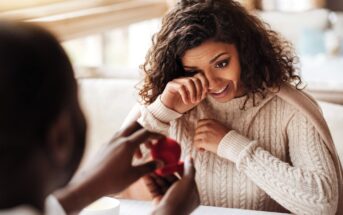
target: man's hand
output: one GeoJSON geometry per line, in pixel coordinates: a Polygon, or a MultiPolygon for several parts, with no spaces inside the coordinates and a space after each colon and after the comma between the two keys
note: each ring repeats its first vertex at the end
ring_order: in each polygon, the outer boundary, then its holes
{"type": "Polygon", "coordinates": [[[146,175],[144,179],[149,189],[153,196],[154,200],[157,205],[152,213],[155,214],[171,215],[172,214],[190,214],[195,208],[199,206],[200,202],[199,194],[196,185],[194,178],[195,176],[195,171],[193,161],[191,158],[185,160],[185,168],[183,177],[179,181],[176,177],[170,176],[166,177],[162,177],[152,174],[146,175]]]}
{"type": "Polygon", "coordinates": [[[76,212],[80,210],[89,204],[102,196],[119,192],[124,189],[144,175],[155,170],[158,166],[156,161],[152,161],[138,166],[132,166],[132,160],[135,152],[141,143],[161,138],[164,136],[154,133],[152,133],[143,128],[136,122],[132,122],[128,127],[117,133],[111,141],[101,149],[95,158],[93,164],[78,174],[78,176],[65,188],[59,191],[55,194],[67,213],[76,212]]]}
{"type": "Polygon", "coordinates": [[[158,167],[157,161],[151,161],[145,164],[137,166],[132,166],[132,161],[135,151],[139,148],[140,144],[147,142],[153,142],[163,137],[162,135],[150,132],[143,128],[136,122],[134,122],[128,127],[122,131],[117,134],[110,142],[107,147],[103,150],[103,154],[99,154],[99,158],[104,158],[100,160],[98,165],[98,169],[97,173],[99,177],[107,178],[108,179],[105,184],[102,184],[102,186],[106,186],[108,194],[116,193],[121,191],[127,187],[138,179],[144,175],[153,171],[158,167]]]}

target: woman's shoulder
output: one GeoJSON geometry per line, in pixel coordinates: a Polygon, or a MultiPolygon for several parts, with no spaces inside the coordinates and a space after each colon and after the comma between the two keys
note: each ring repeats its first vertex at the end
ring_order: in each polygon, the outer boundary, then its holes
{"type": "Polygon", "coordinates": [[[293,105],[287,102],[281,97],[276,94],[278,93],[272,92],[268,92],[263,99],[259,100],[257,104],[246,111],[254,113],[259,114],[265,115],[265,114],[274,116],[278,119],[282,121],[286,119],[288,119],[296,113],[298,112],[298,109],[293,105]]]}
{"type": "Polygon", "coordinates": [[[316,100],[311,96],[301,89],[296,89],[298,88],[288,84],[284,84],[275,94],[276,99],[282,101],[284,107],[289,116],[296,114],[299,118],[303,118],[310,122],[311,124],[319,130],[325,134],[328,129],[327,124],[325,120],[321,109],[316,100]]]}
{"type": "Polygon", "coordinates": [[[313,97],[308,94],[303,90],[290,85],[285,85],[276,90],[272,89],[268,91],[264,99],[258,104],[262,107],[256,107],[259,109],[263,108],[268,110],[272,112],[274,111],[282,114],[286,118],[290,118],[288,117],[296,113],[302,115],[307,116],[311,115],[317,118],[322,116],[322,112],[319,105],[313,97]]]}
{"type": "Polygon", "coordinates": [[[316,114],[322,115],[322,111],[316,100],[303,89],[299,89],[296,87],[292,85],[288,84],[283,84],[280,88],[275,94],[277,98],[278,99],[284,101],[285,104],[291,109],[295,109],[301,112],[306,113],[310,113],[316,115],[318,115],[316,114]]]}

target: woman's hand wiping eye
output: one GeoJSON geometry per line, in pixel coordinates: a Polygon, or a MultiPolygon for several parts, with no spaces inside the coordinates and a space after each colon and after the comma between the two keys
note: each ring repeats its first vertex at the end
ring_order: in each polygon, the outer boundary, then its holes
{"type": "Polygon", "coordinates": [[[204,74],[200,73],[193,74],[195,75],[188,77],[184,77],[175,79],[169,82],[163,92],[161,96],[161,102],[169,108],[174,110],[180,113],[184,113],[193,108],[197,105],[204,99],[205,99],[208,91],[209,83],[204,74]]]}

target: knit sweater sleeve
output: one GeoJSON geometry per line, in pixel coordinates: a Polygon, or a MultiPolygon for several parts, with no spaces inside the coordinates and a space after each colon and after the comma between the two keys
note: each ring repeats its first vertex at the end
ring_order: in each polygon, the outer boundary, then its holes
{"type": "Polygon", "coordinates": [[[170,122],[182,116],[183,115],[179,113],[171,109],[170,109],[163,104],[159,96],[154,102],[147,106],[142,106],[140,110],[141,115],[138,121],[143,127],[151,131],[161,133],[168,136],[168,132],[170,127],[170,122]]]}
{"type": "Polygon", "coordinates": [[[286,131],[289,147],[289,153],[291,164],[282,161],[261,147],[257,141],[250,140],[234,131],[228,133],[219,144],[218,151],[218,155],[229,159],[235,163],[238,170],[245,173],[248,177],[276,201],[293,213],[298,214],[325,214],[330,215],[336,213],[338,202],[338,182],[334,164],[330,154],[325,144],[314,127],[301,113],[297,112],[293,116],[289,122],[286,131]]]}

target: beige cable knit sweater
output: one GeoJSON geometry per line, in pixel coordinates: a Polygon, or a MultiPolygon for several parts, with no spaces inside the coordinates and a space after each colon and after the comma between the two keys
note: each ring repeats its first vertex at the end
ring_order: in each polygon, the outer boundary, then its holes
{"type": "Polygon", "coordinates": [[[319,134],[307,118],[295,108],[271,92],[265,99],[257,98],[258,106],[253,106],[252,99],[248,100],[245,110],[241,110],[245,97],[237,98],[225,103],[219,103],[209,97],[191,111],[182,115],[164,106],[158,97],[154,103],[141,109],[141,117],[138,121],[148,129],[166,134],[176,139],[182,146],[182,158],[191,153],[195,161],[195,167],[197,171],[196,180],[202,204],[215,206],[281,212],[286,209],[296,214],[335,214],[338,202],[338,184],[336,171],[333,161],[327,148],[319,134]],[[205,118],[218,120],[232,129],[219,143],[217,154],[209,152],[200,152],[193,147],[192,142],[196,121],[205,118]]]}

